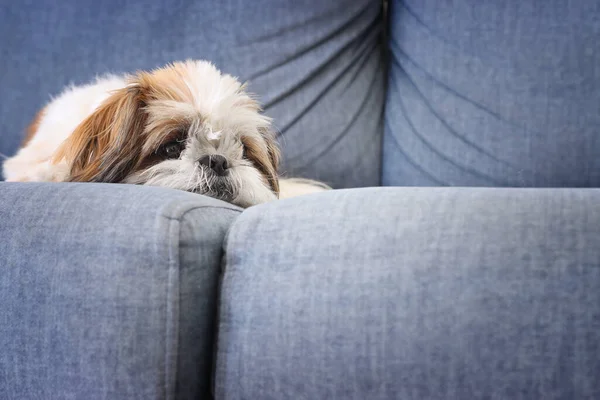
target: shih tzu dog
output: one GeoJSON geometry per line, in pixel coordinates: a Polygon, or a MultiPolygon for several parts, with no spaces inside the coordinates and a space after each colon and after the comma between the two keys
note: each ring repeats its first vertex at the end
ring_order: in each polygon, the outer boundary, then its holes
{"type": "Polygon", "coordinates": [[[140,72],[130,76],[105,76],[88,85],[68,88],[40,111],[28,129],[24,144],[17,154],[4,162],[3,168],[6,181],[100,182],[141,184],[167,187],[206,195],[245,207],[273,200],[327,189],[326,185],[314,181],[278,179],[279,152],[269,118],[261,114],[260,104],[245,91],[245,86],[233,77],[222,73],[207,61],[187,61],[173,64],[150,72],[140,72]]]}

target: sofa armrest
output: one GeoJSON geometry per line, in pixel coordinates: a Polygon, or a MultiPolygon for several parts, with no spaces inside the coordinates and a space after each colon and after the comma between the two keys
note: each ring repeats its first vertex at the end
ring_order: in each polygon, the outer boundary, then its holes
{"type": "Polygon", "coordinates": [[[216,296],[224,236],[230,224],[241,211],[237,207],[206,197],[174,190],[126,185],[90,184],[34,184],[0,183],[0,395],[1,399],[59,398],[112,399],[180,399],[203,398],[209,390],[212,361],[216,296]]]}
{"type": "Polygon", "coordinates": [[[226,247],[226,266],[222,285],[215,394],[222,399],[569,399],[600,398],[600,190],[559,189],[379,188],[335,191],[262,205],[245,211],[231,228],[226,247]]]}

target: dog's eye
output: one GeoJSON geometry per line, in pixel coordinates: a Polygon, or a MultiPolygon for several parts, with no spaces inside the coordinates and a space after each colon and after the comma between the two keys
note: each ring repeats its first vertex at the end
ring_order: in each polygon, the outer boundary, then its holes
{"type": "Polygon", "coordinates": [[[183,143],[178,141],[173,141],[164,145],[161,150],[162,155],[170,159],[178,158],[180,155],[183,149],[183,143]]]}

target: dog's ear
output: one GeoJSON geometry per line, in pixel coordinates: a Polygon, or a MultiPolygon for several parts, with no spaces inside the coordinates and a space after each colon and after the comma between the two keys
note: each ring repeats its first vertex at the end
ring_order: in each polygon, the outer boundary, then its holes
{"type": "Polygon", "coordinates": [[[242,142],[245,148],[246,156],[262,174],[274,193],[279,195],[279,186],[278,171],[280,159],[280,151],[274,135],[271,131],[265,130],[261,130],[262,141],[250,136],[241,137],[242,142]]]}
{"type": "Polygon", "coordinates": [[[76,182],[100,182],[117,183],[123,181],[137,166],[141,159],[142,139],[146,118],[144,95],[139,85],[132,84],[124,88],[113,92],[107,100],[97,108],[95,112],[81,123],[55,153],[54,162],[65,160],[70,167],[69,181],[76,182]]]}

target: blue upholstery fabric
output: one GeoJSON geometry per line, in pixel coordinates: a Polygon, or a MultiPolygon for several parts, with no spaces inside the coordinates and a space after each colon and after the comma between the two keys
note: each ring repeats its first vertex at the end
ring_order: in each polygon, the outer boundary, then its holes
{"type": "MultiPolygon", "coordinates": [[[[209,397],[213,351],[217,351],[214,390],[217,399],[600,399],[600,191],[591,189],[384,188],[333,192],[268,204],[243,211],[216,200],[177,191],[124,185],[0,183],[0,399],[192,399],[209,397]],[[223,242],[232,223],[226,243],[226,267],[219,299],[217,290],[223,242]]],[[[210,59],[220,68],[250,82],[280,132],[285,173],[324,180],[335,187],[384,185],[415,186],[598,186],[600,182],[600,68],[600,8],[595,0],[452,0],[389,0],[389,43],[381,44],[383,21],[380,0],[264,0],[219,2],[202,0],[31,0],[0,4],[0,153],[12,154],[34,113],[67,84],[86,82],[97,74],[147,69],[185,58],[210,59]],[[384,47],[390,47],[389,67],[384,61],[384,47]]]]}
{"type": "Polygon", "coordinates": [[[388,94],[386,106],[383,172],[384,185],[421,186],[446,186],[600,187],[600,111],[600,39],[600,8],[597,0],[561,0],[492,1],[470,0],[441,1],[437,0],[394,0],[390,7],[390,65],[388,94]]]}
{"type": "Polygon", "coordinates": [[[18,184],[0,183],[0,399],[49,399],[196,399],[208,396],[212,364],[216,295],[224,234],[240,210],[228,204],[194,194],[164,189],[122,185],[72,184],[18,184]]]}
{"type": "Polygon", "coordinates": [[[187,58],[209,59],[223,70],[250,82],[249,90],[257,94],[280,133],[285,156],[282,171],[289,174],[321,179],[337,187],[377,185],[380,181],[381,145],[385,70],[382,59],[380,2],[371,0],[307,1],[288,0],[273,2],[265,0],[221,2],[192,0],[125,0],[38,0],[6,3],[0,7],[0,152],[9,155],[15,151],[25,128],[37,110],[69,83],[81,83],[106,72],[132,72],[187,58]]]}
{"type": "Polygon", "coordinates": [[[600,399],[600,189],[382,188],[338,191],[272,203],[246,210],[234,223],[228,235],[225,272],[222,285],[216,380],[217,399],[357,399],[445,400],[450,399],[600,399]]]}

